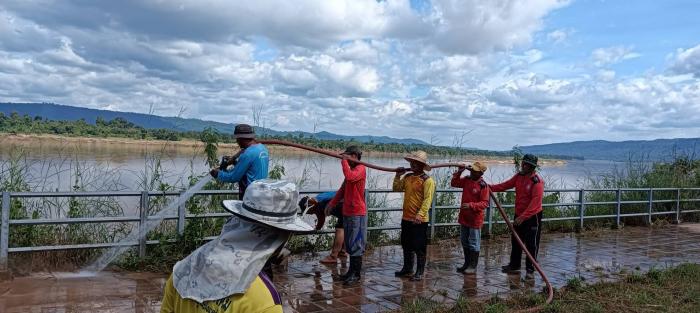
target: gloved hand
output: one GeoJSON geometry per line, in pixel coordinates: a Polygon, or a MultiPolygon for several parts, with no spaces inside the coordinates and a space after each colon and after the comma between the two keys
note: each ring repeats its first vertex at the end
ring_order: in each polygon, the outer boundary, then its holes
{"type": "Polygon", "coordinates": [[[209,171],[211,172],[209,172],[212,177],[217,178],[218,178],[218,174],[219,170],[220,169],[214,168],[209,171]]]}
{"type": "Polygon", "coordinates": [[[219,170],[226,170],[229,166],[233,165],[235,166],[237,162],[237,157],[235,156],[223,156],[221,161],[220,163],[219,170]]]}

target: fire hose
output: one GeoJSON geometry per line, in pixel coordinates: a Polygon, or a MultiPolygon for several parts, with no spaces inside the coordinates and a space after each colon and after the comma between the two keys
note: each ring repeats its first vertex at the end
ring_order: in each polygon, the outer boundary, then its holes
{"type": "MultiPolygon", "coordinates": [[[[548,278],[538,263],[528,250],[516,231],[508,216],[493,192],[489,191],[490,196],[514,238],[540,275],[546,286],[548,295],[546,299],[545,304],[551,303],[553,296],[553,288],[548,278]]],[[[342,155],[337,153],[296,143],[279,140],[262,140],[257,141],[263,144],[274,145],[280,145],[292,147],[309,151],[337,158],[344,159],[342,155]]],[[[375,165],[370,163],[359,160],[352,160],[354,162],[376,170],[388,172],[399,172],[402,168],[393,168],[375,165]]],[[[429,166],[432,168],[451,167],[464,167],[464,163],[441,163],[429,166]]],[[[543,306],[539,306],[521,310],[518,312],[536,312],[541,310],[543,306]]]]}

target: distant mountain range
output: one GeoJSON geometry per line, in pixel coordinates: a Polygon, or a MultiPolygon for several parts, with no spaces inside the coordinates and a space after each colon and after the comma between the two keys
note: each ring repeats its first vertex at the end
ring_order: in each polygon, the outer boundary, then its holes
{"type": "Polygon", "coordinates": [[[599,140],[591,141],[582,141],[541,145],[525,146],[521,147],[522,151],[526,153],[557,155],[562,155],[587,159],[620,161],[635,160],[663,161],[673,159],[676,155],[687,156],[694,159],[700,159],[700,138],[679,138],[677,139],[661,139],[646,141],[627,141],[615,142],[599,140]]]}
{"type": "MultiPolygon", "coordinates": [[[[653,161],[671,159],[676,155],[686,155],[696,159],[700,159],[700,138],[681,138],[677,139],[660,139],[648,141],[627,141],[615,142],[599,140],[527,146],[520,147],[523,152],[540,155],[561,156],[586,159],[625,161],[631,159],[641,159],[653,161]]],[[[142,127],[154,129],[162,128],[178,131],[201,131],[207,127],[212,127],[223,133],[232,133],[234,124],[230,124],[196,119],[190,119],[175,117],[166,117],[147,114],[101,110],[47,103],[0,103],[0,111],[6,115],[16,112],[21,115],[38,116],[52,120],[74,120],[85,119],[86,122],[94,124],[97,117],[109,120],[120,117],[142,127]]],[[[288,132],[259,128],[258,133],[276,136],[284,136],[289,134],[297,136],[301,134],[305,136],[326,140],[348,140],[353,139],[360,142],[366,142],[428,145],[425,141],[414,139],[400,139],[384,136],[348,136],[335,134],[323,131],[316,133],[297,131],[288,132]]]]}
{"type": "MultiPolygon", "coordinates": [[[[155,129],[163,128],[178,131],[201,131],[208,127],[212,127],[223,133],[233,133],[234,124],[230,124],[197,119],[173,117],[166,117],[148,114],[102,110],[47,103],[0,103],[0,112],[7,115],[16,112],[21,115],[38,116],[52,120],[76,120],[83,119],[89,123],[94,124],[97,117],[109,120],[120,117],[144,128],[155,129]]],[[[324,140],[348,140],[353,139],[360,142],[411,144],[428,144],[423,141],[415,139],[401,139],[384,136],[353,136],[339,135],[324,131],[316,133],[297,131],[287,132],[274,130],[266,128],[257,128],[258,133],[276,136],[284,136],[288,134],[297,136],[301,134],[308,137],[312,136],[324,140]]]]}

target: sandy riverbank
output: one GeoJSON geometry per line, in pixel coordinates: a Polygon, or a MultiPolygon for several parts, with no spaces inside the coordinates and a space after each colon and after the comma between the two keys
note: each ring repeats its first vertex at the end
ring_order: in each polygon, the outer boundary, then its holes
{"type": "MultiPolygon", "coordinates": [[[[23,134],[0,134],[0,144],[6,149],[16,147],[31,148],[42,147],[53,148],[65,148],[75,147],[76,149],[87,148],[130,150],[153,150],[172,149],[188,153],[202,151],[205,146],[202,142],[189,139],[178,141],[150,140],[142,140],[112,137],[107,138],[87,137],[68,137],[55,135],[23,134]]],[[[512,158],[506,157],[471,155],[465,155],[462,159],[471,160],[477,160],[497,164],[508,164],[512,162],[512,158]]],[[[270,152],[288,155],[309,155],[311,152],[290,147],[278,146],[269,146],[270,152]]],[[[404,153],[368,151],[366,156],[393,158],[403,157],[404,153]]],[[[221,143],[218,148],[223,151],[233,151],[238,149],[238,145],[231,143],[221,143]]],[[[542,164],[556,165],[565,164],[566,160],[548,160],[542,160],[542,164]]]]}

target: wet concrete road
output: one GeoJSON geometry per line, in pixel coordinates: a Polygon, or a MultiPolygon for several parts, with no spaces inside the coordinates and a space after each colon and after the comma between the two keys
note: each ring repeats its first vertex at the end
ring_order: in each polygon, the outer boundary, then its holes
{"type": "MultiPolygon", "coordinates": [[[[345,272],[345,265],[329,266],[318,264],[319,257],[295,257],[286,268],[279,268],[275,278],[275,283],[283,297],[286,312],[367,312],[386,311],[399,308],[401,302],[418,296],[429,297],[438,301],[452,301],[461,295],[477,298],[486,298],[494,295],[505,296],[512,291],[527,289],[540,290],[543,284],[539,277],[526,283],[519,275],[500,274],[500,266],[507,262],[510,245],[508,238],[496,238],[482,242],[482,254],[477,275],[462,275],[454,272],[454,266],[461,262],[461,248],[457,241],[444,241],[430,247],[428,270],[423,282],[414,282],[393,277],[393,272],[401,267],[401,249],[394,246],[382,247],[369,252],[365,258],[363,284],[348,289],[333,281],[332,274],[345,272]]],[[[700,223],[658,228],[629,228],[618,231],[598,231],[581,234],[544,234],[540,252],[540,262],[556,288],[563,286],[570,277],[580,276],[590,282],[615,280],[620,272],[645,271],[652,267],[661,268],[684,262],[698,262],[700,258],[700,223]]],[[[0,312],[57,312],[158,312],[165,275],[150,273],[121,273],[107,272],[95,277],[80,277],[62,274],[37,274],[0,283],[0,312]]]]}

